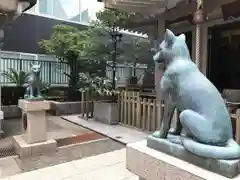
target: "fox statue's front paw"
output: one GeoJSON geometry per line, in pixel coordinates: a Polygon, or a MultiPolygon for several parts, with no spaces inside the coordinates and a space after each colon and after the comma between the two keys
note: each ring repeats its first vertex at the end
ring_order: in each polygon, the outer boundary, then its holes
{"type": "Polygon", "coordinates": [[[162,131],[155,131],[152,135],[153,137],[158,138],[167,138],[167,133],[165,133],[162,131]]]}
{"type": "Polygon", "coordinates": [[[171,128],[168,132],[169,134],[176,135],[180,135],[181,134],[181,130],[180,132],[179,130],[175,128],[171,128]]]}
{"type": "Polygon", "coordinates": [[[155,131],[152,135],[153,137],[158,138],[160,137],[160,131],[155,131]]]}

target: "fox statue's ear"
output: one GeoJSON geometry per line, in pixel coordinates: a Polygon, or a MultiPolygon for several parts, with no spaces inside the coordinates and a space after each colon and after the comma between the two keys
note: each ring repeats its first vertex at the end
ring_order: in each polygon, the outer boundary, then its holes
{"type": "Polygon", "coordinates": [[[178,36],[178,39],[180,39],[185,42],[186,41],[186,37],[185,34],[182,34],[178,36]]]}
{"type": "Polygon", "coordinates": [[[166,29],[165,37],[165,41],[169,47],[170,46],[174,43],[174,42],[176,38],[176,37],[173,33],[173,32],[168,29],[166,29]]]}

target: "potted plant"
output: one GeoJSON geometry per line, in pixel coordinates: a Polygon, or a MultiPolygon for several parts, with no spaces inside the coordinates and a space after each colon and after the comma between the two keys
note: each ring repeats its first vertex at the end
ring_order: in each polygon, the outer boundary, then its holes
{"type": "Polygon", "coordinates": [[[94,108],[93,115],[95,120],[100,121],[107,124],[113,125],[118,123],[118,118],[117,113],[118,115],[117,99],[117,95],[119,91],[115,89],[113,89],[112,81],[106,77],[101,77],[97,76],[91,77],[89,74],[85,73],[80,73],[79,76],[79,88],[80,86],[79,91],[84,92],[86,92],[93,98],[94,102],[94,108]]]}

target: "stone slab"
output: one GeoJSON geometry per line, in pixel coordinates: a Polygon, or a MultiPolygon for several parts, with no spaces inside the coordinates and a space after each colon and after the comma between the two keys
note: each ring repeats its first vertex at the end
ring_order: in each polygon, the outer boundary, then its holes
{"type": "Polygon", "coordinates": [[[47,153],[56,152],[57,148],[57,142],[54,140],[48,140],[44,142],[39,143],[29,144],[27,143],[24,137],[24,135],[20,135],[16,136],[12,136],[14,137],[12,139],[13,147],[15,151],[20,157],[21,158],[26,157],[39,155],[47,153]]]}
{"type": "MultiPolygon", "coordinates": [[[[228,178],[220,175],[199,167],[175,157],[171,156],[167,154],[151,148],[147,147],[147,141],[146,140],[142,141],[127,145],[126,154],[126,163],[127,169],[137,175],[142,180],[158,180],[162,179],[169,180],[227,180],[231,180],[228,178]]],[[[232,179],[235,180],[240,180],[240,175],[232,179]]]]}
{"type": "Polygon", "coordinates": [[[26,112],[37,111],[45,111],[50,109],[51,102],[49,101],[30,101],[22,99],[19,99],[18,103],[18,107],[24,111],[26,112]]]}
{"type": "Polygon", "coordinates": [[[210,171],[220,174],[229,178],[232,178],[240,174],[240,160],[220,160],[208,158],[201,157],[193,154],[185,150],[183,146],[179,144],[176,144],[171,142],[167,139],[161,139],[152,137],[154,136],[149,136],[147,140],[147,146],[154,149],[170,155],[198,166],[202,168],[204,168],[210,171]]]}

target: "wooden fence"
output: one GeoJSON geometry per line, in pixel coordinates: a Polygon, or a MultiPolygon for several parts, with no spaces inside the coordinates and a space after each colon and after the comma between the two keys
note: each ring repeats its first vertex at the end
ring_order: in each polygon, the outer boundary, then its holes
{"type": "MultiPolygon", "coordinates": [[[[118,102],[119,112],[119,121],[121,124],[133,127],[146,131],[155,131],[155,130],[160,128],[160,122],[163,112],[164,108],[164,104],[159,104],[157,103],[155,98],[142,98],[139,96],[139,92],[129,91],[121,91],[118,102]]],[[[235,133],[234,135],[236,140],[240,145],[240,109],[238,109],[235,114],[230,113],[232,120],[233,118],[233,128],[235,133]]],[[[177,112],[175,112],[172,122],[172,126],[173,128],[176,124],[176,120],[178,119],[177,112]]]]}
{"type": "MultiPolygon", "coordinates": [[[[160,129],[161,120],[162,114],[163,116],[164,105],[156,102],[156,99],[153,97],[146,98],[142,98],[137,91],[127,91],[125,90],[120,92],[118,99],[118,115],[119,123],[126,126],[130,126],[142,130],[151,132],[160,129]]],[[[82,117],[86,119],[93,117],[94,105],[94,101],[92,97],[87,93],[82,93],[81,106],[82,117]]],[[[234,113],[229,113],[233,121],[233,128],[235,133],[234,136],[237,142],[240,144],[240,108],[234,113]]],[[[172,122],[172,127],[176,126],[176,120],[178,120],[177,112],[175,110],[174,116],[172,122]]]]}
{"type": "Polygon", "coordinates": [[[121,91],[121,92],[118,99],[119,115],[119,121],[121,124],[133,127],[146,131],[155,131],[155,130],[160,128],[160,121],[163,111],[163,104],[161,104],[157,103],[155,98],[142,98],[139,96],[139,92],[131,91],[121,91]]]}

